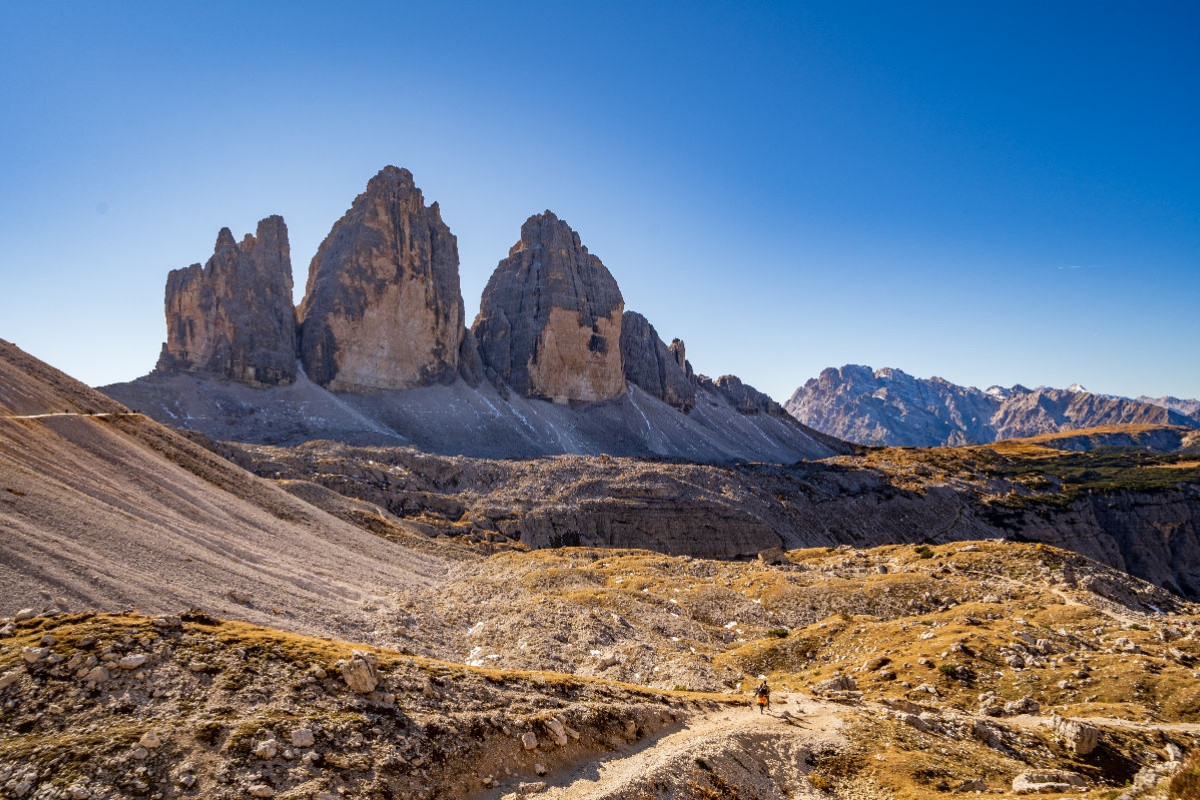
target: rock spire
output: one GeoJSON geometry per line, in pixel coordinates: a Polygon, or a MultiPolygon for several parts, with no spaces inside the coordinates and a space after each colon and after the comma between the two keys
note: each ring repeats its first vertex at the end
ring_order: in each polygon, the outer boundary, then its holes
{"type": "Polygon", "coordinates": [[[408,169],[387,166],[375,176],[325,238],[311,263],[304,301],[299,309],[301,358],[308,377],[331,390],[356,391],[408,388],[455,379],[464,335],[464,313],[459,281],[457,239],[442,220],[437,202],[427,206],[408,169]]]}
{"type": "Polygon", "coordinates": [[[239,244],[227,227],[219,232],[213,255],[203,267],[198,263],[169,273],[165,293],[165,306],[168,335],[155,370],[158,374],[195,373],[263,386],[290,384],[296,378],[296,326],[292,295],[292,278],[287,226],[281,216],[274,215],[259,221],[256,235],[247,234],[239,244]]]}
{"type": "Polygon", "coordinates": [[[530,217],[522,226],[520,240],[511,248],[508,257],[499,263],[483,293],[480,311],[472,329],[485,367],[520,394],[562,402],[588,402],[614,399],[627,391],[620,347],[624,301],[616,282],[602,262],[582,245],[579,235],[549,210],[530,217]]]}

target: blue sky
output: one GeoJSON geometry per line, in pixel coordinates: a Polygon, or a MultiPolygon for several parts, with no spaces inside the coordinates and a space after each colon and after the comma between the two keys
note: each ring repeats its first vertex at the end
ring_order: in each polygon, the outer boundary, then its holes
{"type": "Polygon", "coordinates": [[[315,247],[374,173],[388,163],[408,167],[459,239],[464,300],[473,319],[483,285],[528,215],[549,207],[568,221],[614,273],[630,309],[645,313],[664,338],[683,337],[696,370],[713,376],[731,371],[781,400],[824,367],[859,362],[969,384],[1084,385],[1099,392],[1200,397],[1200,4],[1187,2],[441,3],[413,4],[21,3],[0,3],[0,335],[91,384],[131,379],[151,369],[165,335],[161,298],[167,270],[207,259],[222,225],[239,237],[267,214],[282,213],[290,228],[296,291],[302,291],[315,247]]]}

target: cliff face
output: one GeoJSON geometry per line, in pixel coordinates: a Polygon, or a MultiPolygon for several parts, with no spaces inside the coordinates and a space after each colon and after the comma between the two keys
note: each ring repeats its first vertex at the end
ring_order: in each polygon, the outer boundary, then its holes
{"type": "Polygon", "coordinates": [[[324,240],[311,264],[305,298],[299,310],[301,355],[307,376],[331,390],[356,391],[408,388],[453,380],[458,368],[464,332],[464,314],[459,282],[457,241],[441,218],[437,203],[427,206],[409,171],[390,166],[378,173],[324,240]]]}
{"type": "Polygon", "coordinates": [[[917,379],[897,369],[872,370],[866,366],[847,365],[839,369],[829,368],[797,389],[785,406],[796,419],[822,432],[861,444],[895,446],[956,446],[1115,424],[1183,425],[1200,428],[1200,420],[1160,405],[1090,393],[1078,387],[1066,390],[991,387],[987,390],[959,386],[939,378],[917,379]]]}
{"type": "Polygon", "coordinates": [[[190,373],[232,380],[262,387],[293,383],[296,376],[296,327],[292,296],[292,279],[287,227],[280,216],[271,216],[259,222],[256,235],[247,234],[239,244],[227,227],[219,232],[213,255],[202,268],[199,264],[169,272],[165,295],[168,338],[154,372],[163,375],[190,373]]]}
{"type": "Polygon", "coordinates": [[[617,398],[627,392],[620,347],[624,302],[616,281],[598,258],[587,251],[576,232],[549,211],[530,217],[522,227],[520,241],[512,247],[507,258],[500,262],[483,292],[480,311],[472,329],[485,367],[521,395],[560,402],[601,401],[617,398]]]}
{"type": "Polygon", "coordinates": [[[686,361],[683,342],[676,338],[669,347],[660,339],[655,329],[643,315],[627,310],[623,316],[620,342],[624,373],[628,381],[640,387],[653,396],[686,413],[694,407],[696,387],[690,366],[686,361]]]}

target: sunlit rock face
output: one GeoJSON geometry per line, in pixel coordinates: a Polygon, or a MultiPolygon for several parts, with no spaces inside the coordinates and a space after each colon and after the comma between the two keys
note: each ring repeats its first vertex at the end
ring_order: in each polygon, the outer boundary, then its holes
{"type": "Polygon", "coordinates": [[[168,335],[154,372],[165,375],[191,373],[233,380],[259,386],[291,384],[296,378],[296,326],[292,295],[292,278],[287,226],[281,216],[274,215],[259,221],[255,235],[247,234],[239,244],[227,227],[219,232],[213,255],[203,266],[196,264],[169,273],[165,293],[165,306],[168,335]]]}
{"type": "Polygon", "coordinates": [[[299,311],[301,359],[308,377],[335,392],[409,388],[453,380],[457,372],[464,333],[464,313],[459,280],[457,239],[442,220],[437,202],[427,206],[409,171],[389,165],[376,175],[326,237],[311,263],[305,297],[299,311]]]}
{"type": "Polygon", "coordinates": [[[617,398],[627,391],[620,346],[624,302],[617,283],[603,263],[582,245],[579,235],[550,211],[530,217],[522,227],[520,241],[511,248],[508,257],[500,262],[483,293],[480,312],[472,328],[486,369],[522,395],[564,402],[594,402],[617,398]]]}

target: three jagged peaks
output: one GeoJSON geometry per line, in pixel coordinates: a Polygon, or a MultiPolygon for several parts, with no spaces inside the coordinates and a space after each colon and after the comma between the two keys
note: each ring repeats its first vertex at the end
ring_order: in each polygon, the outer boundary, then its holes
{"type": "Polygon", "coordinates": [[[630,383],[686,414],[694,407],[697,388],[704,381],[750,413],[779,409],[769,399],[729,377],[713,382],[693,373],[680,339],[666,345],[645,317],[625,310],[623,296],[611,272],[583,243],[579,234],[549,209],[529,217],[521,227],[520,238],[498,264],[485,289],[474,325],[466,326],[460,284],[457,240],[441,217],[437,202],[428,205],[409,170],[388,165],[373,177],[326,236],[310,264],[305,295],[298,309],[292,307],[292,272],[286,225],[280,216],[266,217],[240,244],[223,228],[208,263],[170,272],[166,289],[167,340],[155,371],[159,375],[191,374],[262,386],[288,385],[298,379],[297,362],[310,380],[332,391],[364,393],[453,383],[458,376],[474,387],[484,381],[526,397],[572,404],[609,401],[628,394],[630,383]]]}

